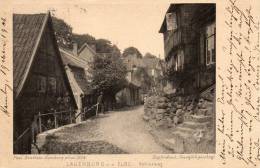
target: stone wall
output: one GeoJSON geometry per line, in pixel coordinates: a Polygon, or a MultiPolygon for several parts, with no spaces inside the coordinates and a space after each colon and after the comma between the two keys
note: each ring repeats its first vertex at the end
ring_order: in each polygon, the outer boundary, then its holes
{"type": "Polygon", "coordinates": [[[178,95],[180,96],[175,95],[151,96],[145,102],[144,109],[145,111],[144,115],[144,119],[148,122],[152,129],[158,129],[170,131],[171,136],[174,141],[173,148],[176,153],[211,153],[215,152],[215,135],[214,126],[215,122],[214,99],[214,91],[215,90],[211,89],[199,95],[190,95],[186,96],[178,95]]]}

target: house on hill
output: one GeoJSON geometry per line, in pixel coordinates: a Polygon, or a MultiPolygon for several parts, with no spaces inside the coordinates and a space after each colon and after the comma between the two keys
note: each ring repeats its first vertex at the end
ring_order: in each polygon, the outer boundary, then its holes
{"type": "Polygon", "coordinates": [[[74,116],[76,111],[77,107],[70,84],[65,71],[54,33],[50,13],[44,14],[13,14],[13,86],[14,92],[13,96],[14,100],[14,153],[30,153],[32,135],[27,130],[31,128],[33,122],[39,122],[39,127],[34,130],[36,133],[44,125],[43,129],[47,128],[47,123],[53,121],[53,115],[46,115],[48,114],[52,114],[53,111],[59,112],[64,111],[63,116],[55,117],[55,126],[71,123],[67,119],[74,116]],[[41,114],[46,114],[41,120],[35,121],[35,116],[40,113],[41,114]]]}
{"type": "Polygon", "coordinates": [[[130,54],[126,55],[122,58],[127,70],[127,74],[126,79],[128,83],[127,84],[125,88],[120,91],[116,94],[117,104],[121,105],[122,106],[126,105],[129,106],[139,105],[141,102],[141,83],[136,74],[136,73],[139,68],[143,68],[143,65],[142,58],[135,53],[130,54]]]}

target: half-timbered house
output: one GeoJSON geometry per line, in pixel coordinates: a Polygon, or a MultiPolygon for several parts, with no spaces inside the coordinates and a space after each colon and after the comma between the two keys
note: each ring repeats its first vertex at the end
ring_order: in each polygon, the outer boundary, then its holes
{"type": "Polygon", "coordinates": [[[14,153],[26,153],[30,152],[30,137],[18,143],[18,139],[24,139],[25,132],[32,126],[32,123],[37,122],[37,114],[40,119],[39,127],[37,129],[33,129],[36,133],[38,129],[47,129],[51,127],[51,123],[55,122],[55,127],[73,122],[72,120],[68,121],[68,118],[72,119],[75,114],[75,111],[77,107],[63,64],[54,33],[50,13],[44,14],[13,14],[13,64],[14,112],[14,153]],[[55,114],[69,109],[69,113],[59,113],[59,120],[55,114]],[[53,115],[42,115],[45,114],[51,114],[56,113],[53,115]]]}

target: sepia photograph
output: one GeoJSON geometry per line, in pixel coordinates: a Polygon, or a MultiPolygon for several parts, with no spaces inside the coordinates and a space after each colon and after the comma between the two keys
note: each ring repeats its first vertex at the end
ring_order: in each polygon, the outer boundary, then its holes
{"type": "Polygon", "coordinates": [[[42,5],[31,7],[27,5],[19,4],[13,7],[13,154],[216,154],[216,97],[216,5],[212,3],[192,3],[132,4],[86,3],[84,4],[58,5],[42,5]]]}

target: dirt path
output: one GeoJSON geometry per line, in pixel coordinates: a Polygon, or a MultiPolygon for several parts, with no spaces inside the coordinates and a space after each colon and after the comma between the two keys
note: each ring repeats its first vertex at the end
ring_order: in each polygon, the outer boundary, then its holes
{"type": "Polygon", "coordinates": [[[56,154],[60,153],[67,154],[77,154],[81,153],[86,154],[96,154],[100,153],[107,154],[117,153],[142,154],[149,154],[154,153],[158,154],[169,153],[173,152],[168,150],[156,143],[153,137],[150,133],[146,123],[143,121],[142,116],[144,111],[143,106],[133,108],[119,111],[113,111],[106,114],[95,117],[77,125],[72,127],[63,129],[54,133],[49,136],[44,149],[45,153],[51,153],[56,154]]]}
{"type": "Polygon", "coordinates": [[[109,142],[130,153],[172,153],[156,143],[151,135],[150,136],[149,130],[146,124],[142,118],[143,112],[144,110],[142,105],[133,109],[122,111],[110,112],[107,117],[103,117],[103,118],[99,120],[99,128],[105,140],[109,142]]]}

